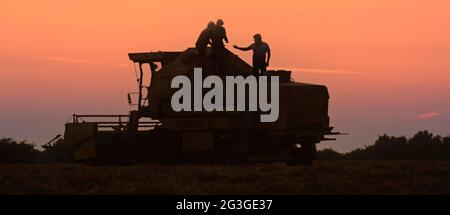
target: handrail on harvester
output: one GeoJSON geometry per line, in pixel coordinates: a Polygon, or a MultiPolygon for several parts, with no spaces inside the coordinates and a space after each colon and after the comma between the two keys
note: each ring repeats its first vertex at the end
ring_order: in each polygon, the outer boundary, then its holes
{"type": "MultiPolygon", "coordinates": [[[[73,114],[72,121],[74,123],[83,123],[87,122],[92,123],[96,123],[98,128],[115,128],[119,127],[124,128],[126,127],[129,121],[129,115],[113,114],[87,114],[81,115],[77,114],[73,114]]],[[[157,120],[148,119],[148,120],[138,122],[138,127],[143,128],[153,128],[158,126],[162,124],[159,122],[161,121],[157,120]]]]}

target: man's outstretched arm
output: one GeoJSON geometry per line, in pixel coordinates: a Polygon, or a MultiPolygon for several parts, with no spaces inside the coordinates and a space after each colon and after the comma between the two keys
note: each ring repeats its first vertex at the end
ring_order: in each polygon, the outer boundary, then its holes
{"type": "Polygon", "coordinates": [[[247,47],[240,47],[236,45],[232,46],[236,49],[242,50],[243,51],[247,51],[252,50],[252,45],[251,45],[247,47]]]}
{"type": "Polygon", "coordinates": [[[268,48],[267,53],[267,57],[266,66],[269,66],[269,64],[271,56],[271,51],[269,47],[268,48]]]}

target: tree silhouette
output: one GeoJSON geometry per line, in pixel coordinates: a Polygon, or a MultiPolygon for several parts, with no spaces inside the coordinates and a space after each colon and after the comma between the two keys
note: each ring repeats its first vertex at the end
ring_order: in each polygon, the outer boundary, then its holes
{"type": "MultiPolygon", "coordinates": [[[[397,137],[393,136],[389,136],[386,134],[379,136],[374,145],[367,146],[364,148],[359,148],[345,154],[339,154],[342,156],[333,155],[333,157],[337,157],[345,159],[356,160],[450,160],[450,136],[444,137],[437,135],[436,136],[426,130],[424,131],[420,131],[410,138],[409,139],[403,136],[397,137]]],[[[325,154],[333,154],[328,148],[325,154]]]]}

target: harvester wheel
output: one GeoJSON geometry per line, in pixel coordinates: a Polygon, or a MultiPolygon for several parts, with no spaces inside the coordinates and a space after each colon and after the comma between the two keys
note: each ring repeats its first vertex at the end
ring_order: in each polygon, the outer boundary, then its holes
{"type": "Polygon", "coordinates": [[[304,143],[306,144],[301,144],[302,157],[301,162],[303,164],[312,165],[313,160],[317,159],[316,158],[316,144],[314,143],[304,143]]]}
{"type": "Polygon", "coordinates": [[[293,159],[292,161],[287,164],[302,165],[312,165],[312,164],[316,157],[316,144],[313,142],[307,142],[305,143],[300,143],[301,147],[293,149],[292,153],[293,159]]]}

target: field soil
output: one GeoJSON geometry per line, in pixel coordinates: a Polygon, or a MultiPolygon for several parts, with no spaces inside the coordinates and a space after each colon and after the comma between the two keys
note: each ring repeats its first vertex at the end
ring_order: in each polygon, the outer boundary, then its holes
{"type": "Polygon", "coordinates": [[[288,166],[284,164],[262,164],[238,166],[196,165],[153,165],[149,164],[130,166],[92,166],[80,164],[33,164],[29,165],[19,164],[0,164],[0,194],[450,194],[450,162],[428,161],[316,161],[313,166],[288,166]]]}

